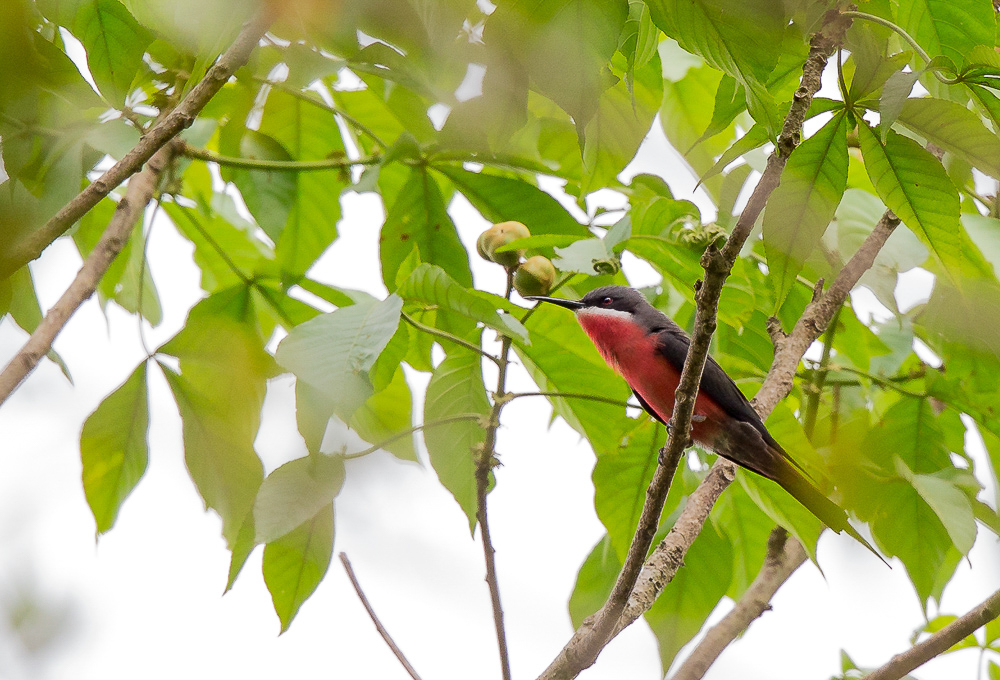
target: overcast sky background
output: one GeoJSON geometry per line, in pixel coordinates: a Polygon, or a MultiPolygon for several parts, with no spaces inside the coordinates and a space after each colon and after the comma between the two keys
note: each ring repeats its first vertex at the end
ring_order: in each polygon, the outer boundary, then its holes
{"type": "MultiPolygon", "coordinates": [[[[45,362],[0,410],[4,475],[0,476],[0,605],[26,595],[66,625],[44,653],[34,654],[0,622],[0,678],[100,680],[248,677],[407,678],[373,627],[335,558],[323,582],[282,637],[260,574],[261,549],[252,554],[233,590],[222,598],[229,561],[216,515],[206,512],[184,468],[179,417],[163,378],[150,369],[150,464],[146,475],[123,507],[116,528],[99,540],[80,485],[79,435],[84,419],[143,359],[136,320],[110,304],[106,318],[95,299],[80,310],[54,344],[76,381],[71,386],[53,363],[45,362]]],[[[336,502],[336,552],[345,551],[377,613],[424,680],[500,677],[480,543],[470,537],[465,517],[430,469],[379,453],[348,463],[348,481],[336,502]]],[[[572,633],[566,606],[580,564],[604,532],[593,510],[592,452],[562,420],[549,425],[551,412],[544,399],[520,399],[506,407],[498,447],[502,462],[489,508],[515,678],[535,677],[554,656],[572,633]]],[[[909,645],[909,637],[924,619],[902,565],[889,570],[849,538],[825,532],[818,551],[824,574],[808,563],[774,597],[773,608],[718,660],[707,678],[818,680],[839,672],[841,646],[861,665],[878,666],[909,645]]],[[[385,295],[378,268],[377,233],[383,214],[376,196],[345,194],[339,239],[310,272],[317,280],[385,295]]],[[[182,327],[188,309],[203,296],[189,246],[165,220],[157,222],[150,237],[149,263],[164,306],[164,323],[146,331],[149,346],[158,346],[182,327]]],[[[257,449],[268,471],[306,451],[294,428],[293,380],[286,376],[270,382],[257,449]]],[[[941,612],[963,614],[1000,586],[1000,541],[981,530],[975,547],[945,592],[941,612]]],[[[654,639],[641,621],[621,634],[582,677],[587,680],[660,677],[654,639]]],[[[677,196],[695,199],[709,221],[713,212],[656,125],[623,179],[644,171],[664,175],[677,196]]],[[[42,306],[49,307],[66,288],[81,263],[71,244],[58,242],[31,266],[42,306]]],[[[931,662],[916,674],[929,680],[976,678],[979,653],[965,650],[931,662]]],[[[450,208],[464,243],[471,249],[486,222],[459,196],[450,208]]],[[[477,288],[502,293],[503,271],[472,256],[477,288]]],[[[27,338],[8,319],[0,323],[0,360],[6,362],[27,338]]],[[[929,277],[916,273],[896,292],[904,309],[929,291],[929,277]]],[[[636,286],[657,282],[658,276],[632,257],[625,267],[636,286]]],[[[534,388],[522,370],[512,372],[512,390],[534,388]]],[[[860,292],[854,302],[877,312],[873,296],[860,292]]],[[[417,400],[428,378],[411,372],[417,400]]],[[[983,479],[987,503],[995,497],[990,479],[983,479]]],[[[712,616],[717,621],[732,605],[726,600],[712,616]]]]}

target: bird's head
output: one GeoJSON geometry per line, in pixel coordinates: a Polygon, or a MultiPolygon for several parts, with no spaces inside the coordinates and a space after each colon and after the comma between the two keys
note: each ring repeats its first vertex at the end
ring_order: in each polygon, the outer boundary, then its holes
{"type": "Polygon", "coordinates": [[[594,314],[623,317],[630,317],[650,305],[640,292],[630,287],[617,285],[599,287],[591,291],[579,300],[575,300],[538,296],[527,296],[526,299],[554,304],[572,310],[578,316],[594,314]]]}

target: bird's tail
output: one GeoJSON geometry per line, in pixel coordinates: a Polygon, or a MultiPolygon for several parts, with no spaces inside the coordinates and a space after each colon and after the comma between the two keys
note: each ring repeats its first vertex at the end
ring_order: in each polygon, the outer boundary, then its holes
{"type": "Polygon", "coordinates": [[[782,460],[785,464],[780,474],[774,475],[773,479],[802,505],[836,533],[845,532],[867,548],[884,562],[884,558],[857,531],[849,522],[846,512],[823,494],[792,464],[785,453],[779,450],[771,450],[775,457],[782,460]]]}

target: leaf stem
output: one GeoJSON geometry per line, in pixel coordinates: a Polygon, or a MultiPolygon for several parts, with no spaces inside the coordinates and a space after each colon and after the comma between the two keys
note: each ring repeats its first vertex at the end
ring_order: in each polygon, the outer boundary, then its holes
{"type": "Polygon", "coordinates": [[[359,165],[376,165],[382,161],[382,156],[377,154],[356,159],[341,158],[306,161],[283,161],[224,156],[208,150],[192,146],[184,142],[180,155],[190,158],[226,166],[251,170],[293,172],[313,171],[348,168],[359,165]]]}
{"type": "Polygon", "coordinates": [[[804,406],[804,417],[803,428],[808,439],[812,441],[822,393],[827,376],[832,346],[837,330],[837,326],[843,306],[839,306],[836,310],[828,326],[823,339],[824,347],[819,365],[813,376],[812,382],[806,398],[806,402],[804,406]]]}
{"type": "MultiPolygon", "coordinates": [[[[904,29],[893,22],[878,16],[859,11],[851,10],[840,12],[841,16],[864,20],[881,25],[891,30],[896,33],[908,43],[926,64],[930,64],[932,60],[928,53],[921,47],[914,38],[907,33],[904,29]]],[[[958,84],[962,80],[947,78],[934,70],[933,73],[940,82],[951,85],[958,84]]]]}
{"type": "Polygon", "coordinates": [[[633,407],[633,405],[621,400],[596,395],[577,393],[569,393],[554,391],[540,391],[537,392],[508,393],[506,397],[508,401],[518,398],[525,397],[536,397],[541,396],[545,397],[572,398],[596,401],[626,407],[633,407]]]}
{"type": "Polygon", "coordinates": [[[434,336],[446,339],[481,355],[489,359],[499,366],[501,362],[499,358],[487,352],[477,345],[445,331],[428,326],[417,321],[405,312],[401,312],[401,318],[416,329],[434,336]]]}
{"type": "Polygon", "coordinates": [[[469,413],[467,414],[459,414],[424,423],[407,429],[397,433],[361,451],[348,454],[339,454],[337,457],[347,460],[355,459],[363,457],[382,449],[393,442],[419,431],[439,426],[456,422],[474,420],[482,420],[482,414],[469,413]]]}

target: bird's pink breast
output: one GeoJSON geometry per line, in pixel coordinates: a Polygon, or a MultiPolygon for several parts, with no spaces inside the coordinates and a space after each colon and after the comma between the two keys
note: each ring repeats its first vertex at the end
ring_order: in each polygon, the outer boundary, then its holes
{"type": "MultiPolygon", "coordinates": [[[[675,401],[675,394],[681,373],[657,350],[657,334],[649,334],[624,313],[612,313],[602,310],[592,311],[586,310],[578,313],[578,321],[604,358],[666,423],[671,417],[675,401]]],[[[700,391],[695,406],[695,416],[705,416],[698,422],[693,423],[692,436],[695,441],[709,444],[713,438],[716,426],[725,420],[725,414],[717,404],[700,391]]]]}

